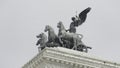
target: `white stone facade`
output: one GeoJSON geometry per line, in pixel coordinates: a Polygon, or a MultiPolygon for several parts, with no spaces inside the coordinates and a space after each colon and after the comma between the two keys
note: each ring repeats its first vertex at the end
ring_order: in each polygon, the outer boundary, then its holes
{"type": "Polygon", "coordinates": [[[81,52],[73,50],[60,47],[55,47],[53,48],[46,48],[43,50],[36,56],[22,67],[23,68],[120,68],[120,64],[111,62],[109,61],[104,60],[93,57],[92,57],[86,53],[81,52]]]}

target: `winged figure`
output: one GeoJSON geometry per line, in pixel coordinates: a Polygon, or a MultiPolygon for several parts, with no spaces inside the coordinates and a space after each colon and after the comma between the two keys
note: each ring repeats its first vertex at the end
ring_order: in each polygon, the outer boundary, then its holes
{"type": "Polygon", "coordinates": [[[87,8],[81,12],[78,16],[76,14],[76,17],[72,17],[72,19],[71,17],[72,21],[70,25],[70,28],[67,30],[65,31],[69,31],[71,33],[76,33],[76,27],[77,27],[83,24],[85,21],[87,17],[87,13],[90,12],[91,8],[89,7],[87,8]]]}

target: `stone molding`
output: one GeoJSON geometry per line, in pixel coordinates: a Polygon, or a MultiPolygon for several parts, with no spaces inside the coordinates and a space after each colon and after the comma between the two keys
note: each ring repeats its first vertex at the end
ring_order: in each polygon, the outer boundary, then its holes
{"type": "Polygon", "coordinates": [[[55,47],[53,48],[46,48],[39,53],[31,60],[22,67],[23,68],[120,68],[120,64],[109,61],[104,60],[97,58],[96,58],[92,56],[87,53],[85,53],[73,50],[60,47],[55,47]],[[64,67],[60,67],[59,66],[60,64],[62,64],[60,65],[64,67]],[[68,66],[68,67],[65,66],[69,65],[68,66]],[[43,67],[40,66],[45,66],[43,67]],[[57,65],[58,63],[59,65],[57,65]]]}

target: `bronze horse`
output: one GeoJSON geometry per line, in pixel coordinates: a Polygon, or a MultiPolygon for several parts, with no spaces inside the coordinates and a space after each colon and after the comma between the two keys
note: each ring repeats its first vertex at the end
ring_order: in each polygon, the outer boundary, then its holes
{"type": "Polygon", "coordinates": [[[81,34],[72,33],[66,32],[66,30],[63,24],[61,23],[63,22],[59,22],[57,25],[58,29],[59,27],[59,31],[58,36],[60,41],[63,45],[64,48],[65,46],[63,42],[64,39],[66,41],[67,39],[67,43],[69,41],[72,43],[68,43],[72,45],[72,49],[81,51],[88,52],[87,48],[88,48],[92,49],[89,47],[85,46],[81,40],[82,39],[82,35],[81,34]],[[81,37],[78,36],[80,35],[81,37]],[[72,40],[73,42],[71,42],[72,40]],[[63,40],[62,40],[62,39],[63,39],[63,40]]]}
{"type": "Polygon", "coordinates": [[[40,38],[37,42],[36,45],[40,45],[39,44],[41,45],[37,48],[40,48],[42,50],[46,47],[47,37],[44,33],[42,33],[38,35],[35,37],[40,38]]]}
{"type": "Polygon", "coordinates": [[[48,32],[48,37],[47,46],[50,47],[54,47],[61,46],[61,42],[60,44],[58,37],[55,33],[52,27],[48,25],[46,25],[45,30],[43,31],[48,32]]]}

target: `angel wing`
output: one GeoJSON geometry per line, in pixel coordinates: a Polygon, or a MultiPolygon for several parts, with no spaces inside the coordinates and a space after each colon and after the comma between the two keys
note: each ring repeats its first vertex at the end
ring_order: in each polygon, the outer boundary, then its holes
{"type": "Polygon", "coordinates": [[[79,19],[77,21],[77,26],[78,26],[85,22],[85,21],[87,17],[87,13],[90,12],[91,8],[89,7],[84,10],[79,14],[79,19]]]}

